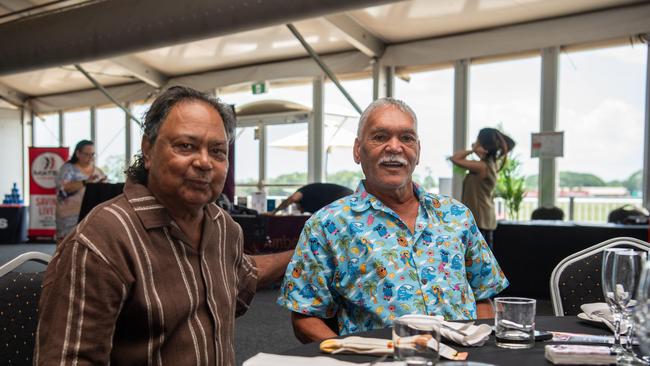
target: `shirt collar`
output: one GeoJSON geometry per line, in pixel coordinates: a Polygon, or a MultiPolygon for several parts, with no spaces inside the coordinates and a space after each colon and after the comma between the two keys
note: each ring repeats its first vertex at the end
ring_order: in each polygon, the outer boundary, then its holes
{"type": "MultiPolygon", "coordinates": [[[[155,228],[168,227],[176,227],[173,223],[173,221],[167,210],[153,195],[146,186],[136,182],[130,178],[127,178],[124,188],[124,194],[129,203],[144,226],[147,230],[155,228]]],[[[205,213],[210,220],[214,221],[223,214],[222,210],[214,203],[210,203],[204,207],[205,213]]]]}
{"type": "MultiPolygon", "coordinates": [[[[365,189],[365,180],[361,180],[359,183],[355,192],[350,199],[350,208],[354,211],[361,212],[371,207],[378,210],[385,210],[386,206],[381,201],[371,194],[365,189]]],[[[428,210],[432,205],[431,197],[427,195],[425,190],[420,187],[417,183],[413,182],[413,189],[415,194],[418,199],[420,204],[428,210]]]]}

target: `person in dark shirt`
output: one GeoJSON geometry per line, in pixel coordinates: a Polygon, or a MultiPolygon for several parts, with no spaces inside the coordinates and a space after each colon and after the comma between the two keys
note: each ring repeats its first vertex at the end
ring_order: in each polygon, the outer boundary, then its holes
{"type": "Polygon", "coordinates": [[[300,188],[279,205],[274,212],[275,213],[286,208],[293,203],[297,204],[301,212],[306,212],[313,213],[338,199],[353,193],[353,191],[346,187],[330,183],[311,183],[300,188]]]}

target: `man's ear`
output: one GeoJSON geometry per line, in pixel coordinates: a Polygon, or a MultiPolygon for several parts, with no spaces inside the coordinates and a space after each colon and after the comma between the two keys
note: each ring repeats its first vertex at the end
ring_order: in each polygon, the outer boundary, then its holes
{"type": "Polygon", "coordinates": [[[421,150],[421,144],[419,138],[418,140],[418,151],[416,163],[416,166],[419,165],[421,150]]]}
{"type": "Polygon", "coordinates": [[[144,162],[144,166],[146,170],[150,169],[151,163],[150,154],[152,147],[152,145],[146,135],[142,135],[141,145],[141,149],[144,162]]]}
{"type": "Polygon", "coordinates": [[[355,163],[359,164],[360,162],[360,143],[358,138],[359,137],[355,138],[353,149],[353,156],[355,163]]]}

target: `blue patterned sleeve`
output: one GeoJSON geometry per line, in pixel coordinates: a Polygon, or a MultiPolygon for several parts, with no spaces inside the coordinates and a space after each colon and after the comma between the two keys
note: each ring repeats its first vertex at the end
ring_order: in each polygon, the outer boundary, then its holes
{"type": "Polygon", "coordinates": [[[487,299],[497,294],[507,287],[509,283],[499,265],[494,255],[489,248],[478,228],[472,213],[468,209],[468,230],[465,238],[466,242],[466,252],[465,257],[467,278],[477,300],[487,299]]]}
{"type": "Polygon", "coordinates": [[[75,180],[75,173],[73,165],[69,163],[65,163],[60,169],[55,180],[56,187],[58,195],[64,197],[68,196],[68,195],[63,188],[65,184],[75,180]]]}
{"type": "Polygon", "coordinates": [[[287,268],[277,303],[282,306],[296,312],[321,318],[332,318],[336,313],[336,303],[328,285],[332,282],[332,275],[334,271],[333,261],[337,260],[330,252],[327,238],[322,228],[320,219],[315,215],[306,222],[291,260],[287,268]]]}

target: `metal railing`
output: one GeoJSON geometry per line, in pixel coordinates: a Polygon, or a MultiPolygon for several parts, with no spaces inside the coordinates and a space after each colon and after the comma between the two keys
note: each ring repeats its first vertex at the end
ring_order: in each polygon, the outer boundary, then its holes
{"type": "MultiPolygon", "coordinates": [[[[558,197],[556,205],[563,210],[565,214],[565,220],[580,222],[601,223],[606,223],[608,215],[611,211],[624,205],[629,204],[639,207],[642,206],[642,198],[623,198],[619,197],[609,198],[583,197],[558,197]]],[[[496,213],[498,219],[510,219],[529,220],[533,211],[538,207],[538,202],[537,198],[527,198],[523,199],[517,219],[506,214],[505,201],[501,198],[495,198],[495,205],[496,213]]]]}

